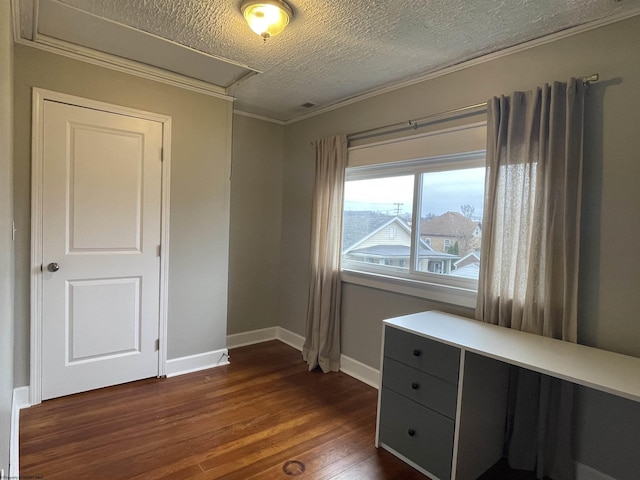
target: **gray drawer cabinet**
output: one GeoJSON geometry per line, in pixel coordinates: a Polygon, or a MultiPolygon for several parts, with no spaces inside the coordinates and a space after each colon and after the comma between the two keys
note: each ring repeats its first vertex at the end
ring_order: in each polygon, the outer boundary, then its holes
{"type": "Polygon", "coordinates": [[[383,353],[381,362],[376,445],[384,448],[432,478],[442,480],[475,480],[500,459],[503,454],[509,373],[513,365],[640,403],[640,358],[632,357],[531,334],[435,311],[428,311],[385,320],[383,324],[383,353]]]}
{"type": "Polygon", "coordinates": [[[447,479],[451,477],[460,359],[460,349],[446,345],[387,325],[385,332],[384,355],[382,369],[382,383],[380,397],[378,434],[379,443],[404,457],[439,479],[447,479]]]}

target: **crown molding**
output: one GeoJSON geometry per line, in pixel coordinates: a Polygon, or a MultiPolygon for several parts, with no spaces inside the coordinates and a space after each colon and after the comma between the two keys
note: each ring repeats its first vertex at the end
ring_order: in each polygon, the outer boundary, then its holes
{"type": "Polygon", "coordinates": [[[279,120],[268,117],[263,116],[239,110],[234,110],[233,113],[238,115],[256,119],[280,125],[285,125],[288,124],[284,121],[279,120]]]}
{"type": "Polygon", "coordinates": [[[513,54],[577,35],[615,23],[640,15],[640,8],[636,8],[627,12],[573,27],[488,54],[448,67],[369,91],[362,94],[341,100],[312,112],[284,121],[284,125],[289,125],[355,103],[430,80],[504,57],[513,54]]]}

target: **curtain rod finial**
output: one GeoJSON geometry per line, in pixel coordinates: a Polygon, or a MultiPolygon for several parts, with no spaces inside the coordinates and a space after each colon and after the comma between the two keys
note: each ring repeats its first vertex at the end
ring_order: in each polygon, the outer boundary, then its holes
{"type": "Polygon", "coordinates": [[[600,74],[596,73],[582,78],[583,83],[587,84],[587,85],[591,83],[596,82],[599,80],[599,75],[600,74]]]}

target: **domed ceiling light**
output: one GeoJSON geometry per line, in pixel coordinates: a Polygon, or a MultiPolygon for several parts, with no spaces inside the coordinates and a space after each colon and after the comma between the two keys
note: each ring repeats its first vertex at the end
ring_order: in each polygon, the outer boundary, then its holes
{"type": "Polygon", "coordinates": [[[252,30],[259,35],[266,41],[270,37],[277,35],[283,31],[293,16],[293,10],[288,4],[281,0],[244,0],[240,8],[247,22],[252,30]]]}

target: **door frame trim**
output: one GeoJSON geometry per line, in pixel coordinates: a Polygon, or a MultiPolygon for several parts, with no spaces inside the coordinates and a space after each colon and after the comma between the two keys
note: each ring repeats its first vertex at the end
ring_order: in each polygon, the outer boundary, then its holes
{"type": "Polygon", "coordinates": [[[32,123],[31,164],[32,168],[31,195],[31,267],[30,280],[31,284],[30,305],[30,405],[42,403],[42,304],[43,274],[42,270],[43,260],[42,256],[43,244],[43,163],[44,101],[53,101],[162,123],[163,150],[161,180],[161,224],[159,334],[158,376],[166,376],[168,312],[168,297],[170,202],[171,132],[171,117],[169,116],[102,102],[35,87],[32,90],[32,123]]]}

